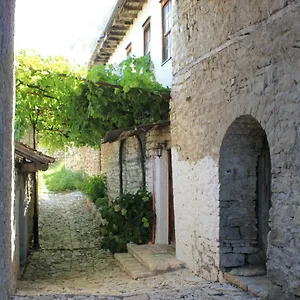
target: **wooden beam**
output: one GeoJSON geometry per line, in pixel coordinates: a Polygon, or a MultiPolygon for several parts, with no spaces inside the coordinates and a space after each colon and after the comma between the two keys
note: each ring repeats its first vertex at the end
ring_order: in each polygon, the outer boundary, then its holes
{"type": "Polygon", "coordinates": [[[135,11],[140,11],[141,10],[141,6],[132,6],[129,4],[128,4],[124,6],[124,10],[135,11]]]}
{"type": "Polygon", "coordinates": [[[109,33],[110,36],[124,36],[126,33],[126,31],[119,31],[111,30],[109,33]]]}
{"type": "Polygon", "coordinates": [[[18,170],[22,173],[34,173],[40,170],[42,171],[46,171],[50,165],[36,162],[25,162],[23,163],[17,163],[16,166],[18,170]]]}

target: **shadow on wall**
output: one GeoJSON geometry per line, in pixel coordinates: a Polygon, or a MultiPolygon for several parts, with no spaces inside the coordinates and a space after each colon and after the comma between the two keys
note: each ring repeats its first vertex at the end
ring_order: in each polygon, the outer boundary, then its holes
{"type": "Polygon", "coordinates": [[[271,171],[270,152],[266,134],[257,120],[251,116],[247,115],[238,118],[231,124],[226,133],[221,146],[219,174],[220,182],[220,266],[225,269],[250,265],[261,265],[266,266],[267,241],[267,237],[269,232],[269,211],[271,204],[270,197],[271,171]]]}

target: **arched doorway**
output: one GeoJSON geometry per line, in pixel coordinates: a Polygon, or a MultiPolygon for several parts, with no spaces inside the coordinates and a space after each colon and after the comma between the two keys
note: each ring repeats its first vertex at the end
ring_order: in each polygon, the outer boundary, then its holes
{"type": "Polygon", "coordinates": [[[258,121],[249,115],[245,115],[238,118],[231,124],[226,133],[222,143],[220,155],[219,169],[220,189],[220,265],[223,269],[251,265],[265,265],[267,258],[267,236],[269,232],[269,210],[271,205],[270,196],[271,167],[269,147],[266,134],[258,121]]]}

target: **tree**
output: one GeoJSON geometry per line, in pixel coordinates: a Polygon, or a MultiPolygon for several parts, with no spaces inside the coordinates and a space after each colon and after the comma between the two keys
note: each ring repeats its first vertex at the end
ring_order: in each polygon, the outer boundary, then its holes
{"type": "Polygon", "coordinates": [[[21,136],[30,126],[41,143],[55,147],[62,146],[71,142],[79,146],[84,145],[97,146],[105,133],[109,130],[160,121],[168,118],[170,91],[156,82],[153,73],[153,65],[148,56],[137,58],[132,57],[115,66],[97,66],[87,71],[69,64],[67,60],[61,57],[53,57],[43,58],[36,54],[23,51],[17,56],[16,82],[17,92],[16,119],[16,134],[21,136]]]}
{"type": "Polygon", "coordinates": [[[68,135],[68,131],[65,126],[67,111],[70,101],[73,97],[84,71],[68,63],[68,61],[62,57],[52,57],[44,58],[32,52],[21,51],[17,56],[16,81],[16,103],[15,134],[17,138],[21,137],[27,129],[32,128],[34,139],[33,144],[35,144],[37,136],[42,143],[60,145],[67,141],[68,135]]]}

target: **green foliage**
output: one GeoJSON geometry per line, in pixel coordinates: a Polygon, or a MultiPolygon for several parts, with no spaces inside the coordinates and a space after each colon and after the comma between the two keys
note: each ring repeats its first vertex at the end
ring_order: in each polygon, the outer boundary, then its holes
{"type": "Polygon", "coordinates": [[[153,66],[148,56],[138,58],[130,57],[119,65],[106,67],[101,65],[91,68],[87,74],[87,80],[83,82],[78,90],[78,94],[73,100],[72,112],[71,115],[76,115],[76,121],[71,126],[71,134],[78,145],[88,144],[95,147],[103,137],[106,132],[115,129],[156,122],[168,119],[170,91],[156,82],[153,73],[153,66]]]}
{"type": "Polygon", "coordinates": [[[102,237],[101,247],[114,253],[119,252],[127,252],[126,244],[130,242],[141,244],[149,242],[151,239],[152,225],[152,207],[151,194],[144,190],[140,190],[134,194],[127,193],[120,196],[113,202],[106,198],[104,198],[97,200],[96,204],[99,208],[101,214],[104,221],[100,228],[100,232],[102,237]]]}
{"type": "Polygon", "coordinates": [[[67,129],[68,121],[72,121],[68,117],[68,110],[71,100],[74,96],[77,88],[80,83],[80,78],[84,75],[84,70],[69,64],[67,60],[62,57],[52,57],[44,58],[33,52],[22,51],[16,56],[16,100],[15,135],[16,139],[21,139],[26,129],[35,127],[39,135],[38,138],[40,143],[48,145],[53,147],[65,144],[68,140],[69,134],[69,130],[67,129]]]}
{"type": "Polygon", "coordinates": [[[86,181],[84,183],[83,190],[86,195],[95,203],[98,201],[96,200],[106,197],[107,193],[106,181],[106,177],[104,176],[91,176],[93,177],[88,177],[86,181]]]}
{"type": "Polygon", "coordinates": [[[96,66],[87,71],[71,65],[61,57],[54,57],[44,58],[34,53],[23,51],[17,55],[16,84],[17,99],[16,108],[16,138],[20,138],[27,128],[36,126],[39,143],[54,147],[62,146],[71,142],[78,146],[86,145],[97,146],[107,131],[115,129],[156,122],[168,119],[170,91],[155,81],[153,70],[153,65],[150,60],[149,56],[138,58],[130,57],[119,65],[113,66],[96,66]]]}
{"type": "Polygon", "coordinates": [[[82,190],[84,186],[84,183],[86,179],[86,175],[82,172],[73,172],[73,171],[60,166],[61,167],[57,168],[53,173],[53,171],[48,173],[46,172],[43,174],[47,188],[51,191],[54,192],[60,192],[76,190],[82,190]]]}

